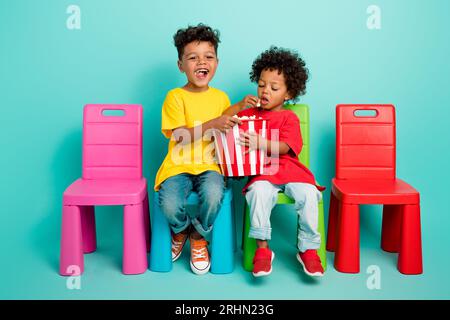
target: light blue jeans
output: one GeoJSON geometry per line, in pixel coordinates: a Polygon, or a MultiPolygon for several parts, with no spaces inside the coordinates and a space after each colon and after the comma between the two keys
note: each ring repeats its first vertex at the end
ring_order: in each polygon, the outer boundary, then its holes
{"type": "Polygon", "coordinates": [[[159,192],[159,204],[162,211],[166,217],[173,232],[179,233],[188,228],[191,223],[194,227],[206,240],[210,240],[213,224],[218,212],[219,212],[225,189],[224,177],[220,174],[214,171],[207,171],[198,175],[194,175],[185,173],[170,177],[161,184],[159,192]],[[193,191],[197,192],[199,197],[199,210],[195,210],[191,217],[187,212],[186,207],[186,201],[189,195],[193,191]]]}
{"type": "Polygon", "coordinates": [[[300,252],[304,252],[310,249],[319,249],[321,242],[321,237],[318,231],[318,204],[322,197],[321,193],[313,184],[293,182],[282,185],[275,185],[267,181],[257,181],[250,185],[246,194],[246,199],[250,209],[250,226],[249,237],[261,240],[270,240],[272,231],[270,221],[271,212],[277,202],[279,192],[282,191],[289,197],[295,200],[295,208],[299,217],[298,222],[298,240],[297,245],[300,252]]]}

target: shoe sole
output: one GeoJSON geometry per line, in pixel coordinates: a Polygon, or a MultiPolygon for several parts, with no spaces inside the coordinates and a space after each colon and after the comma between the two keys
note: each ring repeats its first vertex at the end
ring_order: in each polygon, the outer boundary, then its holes
{"type": "Polygon", "coordinates": [[[205,269],[202,270],[197,268],[193,265],[192,261],[190,261],[190,264],[192,272],[198,275],[203,275],[207,273],[210,269],[210,262],[208,265],[205,269]]]}
{"type": "Polygon", "coordinates": [[[179,254],[174,257],[172,257],[172,262],[175,262],[181,255],[182,250],[178,253],[179,254]]]}
{"type": "Polygon", "coordinates": [[[272,269],[272,264],[275,257],[275,255],[273,251],[272,250],[271,265],[271,269],[268,271],[267,272],[263,271],[257,273],[253,273],[252,271],[252,273],[254,277],[260,277],[267,276],[271,274],[273,267],[272,269]]]}
{"type": "Polygon", "coordinates": [[[296,257],[299,262],[302,266],[305,273],[310,276],[315,277],[323,277],[324,274],[320,272],[310,273],[306,268],[303,262],[298,254],[296,254],[296,257]]]}

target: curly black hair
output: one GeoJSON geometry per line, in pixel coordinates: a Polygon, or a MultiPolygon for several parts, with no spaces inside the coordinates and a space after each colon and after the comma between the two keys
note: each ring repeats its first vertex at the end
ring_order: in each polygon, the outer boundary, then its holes
{"type": "Polygon", "coordinates": [[[288,91],[292,101],[296,100],[298,96],[306,94],[306,83],[309,76],[309,72],[305,65],[304,60],[294,51],[274,46],[271,46],[268,50],[264,51],[261,55],[256,58],[252,65],[252,69],[250,73],[250,81],[258,83],[262,70],[277,70],[279,74],[283,73],[288,91]]]}
{"type": "Polygon", "coordinates": [[[176,46],[178,53],[178,57],[180,61],[184,53],[184,49],[186,45],[194,41],[206,41],[211,43],[214,47],[217,55],[218,44],[220,43],[220,32],[206,25],[200,23],[196,26],[189,26],[185,29],[179,29],[173,37],[175,46],[176,46]]]}

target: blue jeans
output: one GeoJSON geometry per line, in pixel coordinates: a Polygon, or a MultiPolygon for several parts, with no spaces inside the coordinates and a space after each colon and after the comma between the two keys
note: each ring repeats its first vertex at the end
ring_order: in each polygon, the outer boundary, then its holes
{"type": "Polygon", "coordinates": [[[224,193],[225,185],[223,176],[215,171],[207,171],[198,175],[194,175],[185,173],[173,176],[167,179],[161,184],[159,192],[159,204],[162,211],[166,217],[173,232],[180,233],[192,224],[197,231],[207,240],[210,240],[213,224],[220,208],[224,193]],[[189,195],[192,191],[198,192],[199,200],[199,210],[196,210],[191,216],[187,213],[186,206],[186,202],[189,195]]]}
{"type": "Polygon", "coordinates": [[[298,222],[298,239],[297,244],[299,252],[304,252],[309,249],[319,249],[321,242],[321,237],[318,231],[318,204],[322,198],[321,192],[312,184],[295,182],[282,185],[275,185],[267,181],[257,181],[250,185],[246,194],[246,199],[250,209],[250,225],[249,237],[261,240],[267,240],[271,239],[271,227],[270,220],[271,212],[277,202],[278,196],[278,192],[283,191],[289,197],[295,201],[295,208],[299,217],[298,222]]]}

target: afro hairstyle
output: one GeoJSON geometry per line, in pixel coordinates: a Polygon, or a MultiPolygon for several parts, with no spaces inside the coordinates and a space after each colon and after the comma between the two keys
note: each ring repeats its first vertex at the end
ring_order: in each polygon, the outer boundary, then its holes
{"type": "Polygon", "coordinates": [[[194,41],[198,42],[203,41],[210,42],[214,47],[217,54],[218,45],[220,42],[220,34],[218,30],[214,30],[210,27],[201,23],[196,26],[188,26],[188,28],[183,29],[179,29],[173,37],[175,46],[176,46],[178,53],[178,57],[180,61],[184,53],[185,46],[194,41]]]}
{"type": "Polygon", "coordinates": [[[274,46],[272,46],[257,57],[252,65],[252,69],[250,73],[250,80],[253,82],[258,82],[263,70],[277,70],[279,74],[283,74],[285,79],[287,90],[293,102],[300,96],[305,94],[306,90],[306,83],[309,76],[309,72],[305,65],[304,60],[294,51],[274,46]]]}

